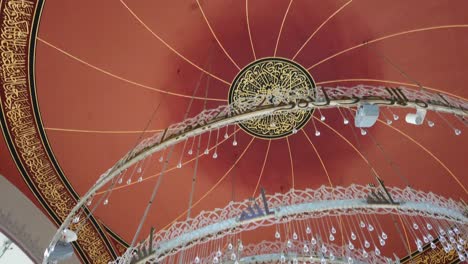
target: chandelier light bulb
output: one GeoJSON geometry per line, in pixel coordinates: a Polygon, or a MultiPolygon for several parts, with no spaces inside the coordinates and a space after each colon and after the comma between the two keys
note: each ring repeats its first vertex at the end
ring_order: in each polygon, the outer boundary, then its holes
{"type": "Polygon", "coordinates": [[[137,170],[137,173],[141,173],[142,172],[142,168],[140,166],[137,170]]]}
{"type": "Polygon", "coordinates": [[[432,121],[428,120],[427,123],[428,126],[430,127],[434,127],[435,123],[432,121]]]}
{"type": "Polygon", "coordinates": [[[368,256],[368,254],[366,250],[364,248],[363,250],[363,254],[364,258],[367,258],[368,256]]]}
{"type": "Polygon", "coordinates": [[[382,237],[385,241],[388,237],[387,234],[384,232],[382,232],[382,237]]]}
{"type": "Polygon", "coordinates": [[[368,224],[368,231],[372,232],[374,229],[374,227],[370,224],[368,224]]]}
{"type": "Polygon", "coordinates": [[[143,179],[141,175],[138,179],[138,182],[142,182],[143,179]]]}
{"type": "Polygon", "coordinates": [[[218,156],[217,152],[213,152],[215,153],[212,155],[213,160],[214,158],[215,160],[218,156]]]}
{"type": "Polygon", "coordinates": [[[326,120],[325,116],[321,115],[320,118],[321,121],[325,121],[326,120]]]}
{"type": "Polygon", "coordinates": [[[92,204],[92,200],[91,199],[87,201],[87,206],[90,206],[92,204]]]}
{"type": "Polygon", "coordinates": [[[286,259],[284,255],[282,254],[281,253],[280,261],[281,263],[285,263],[286,261],[286,259]]]}
{"type": "Polygon", "coordinates": [[[311,228],[309,227],[306,228],[306,233],[309,234],[311,234],[311,228]]]}
{"type": "Polygon", "coordinates": [[[303,250],[304,253],[308,253],[309,251],[309,247],[306,245],[304,245],[303,250]]]}
{"type": "Polygon", "coordinates": [[[159,162],[163,162],[163,157],[162,155],[159,159],[159,162]]]}
{"type": "Polygon", "coordinates": [[[365,228],[365,224],[361,219],[360,224],[361,229],[362,228],[365,228]]]}
{"type": "Polygon", "coordinates": [[[321,260],[321,264],[326,264],[326,259],[322,256],[321,260]]]}
{"type": "Polygon", "coordinates": [[[461,134],[462,132],[462,131],[458,129],[454,129],[455,135],[457,135],[457,136],[461,134]]]}
{"type": "Polygon", "coordinates": [[[375,250],[375,254],[378,256],[382,253],[380,251],[376,246],[375,250]]]}
{"type": "Polygon", "coordinates": [[[320,134],[320,131],[316,130],[315,132],[315,136],[320,136],[321,132],[320,134]]]}
{"type": "Polygon", "coordinates": [[[349,241],[348,246],[349,249],[352,250],[354,249],[354,245],[350,242],[352,241],[349,241]]]}
{"type": "Polygon", "coordinates": [[[364,136],[367,134],[367,131],[361,128],[360,131],[361,131],[361,135],[364,136]]]}
{"type": "Polygon", "coordinates": [[[330,253],[329,258],[332,262],[333,261],[335,260],[335,256],[331,253],[330,253]]]}
{"type": "Polygon", "coordinates": [[[353,259],[350,257],[348,257],[348,264],[353,264],[353,259]]]}
{"type": "Polygon", "coordinates": [[[109,204],[108,203],[108,199],[105,199],[103,203],[105,205],[109,204]]]}
{"type": "Polygon", "coordinates": [[[130,185],[131,183],[131,179],[128,179],[126,182],[127,185],[130,185]]]}
{"type": "Polygon", "coordinates": [[[179,168],[183,167],[182,166],[182,163],[179,161],[176,167],[179,168]]]}
{"type": "Polygon", "coordinates": [[[194,262],[198,264],[199,262],[200,264],[200,258],[197,256],[196,255],[194,262]]]}
{"type": "Polygon", "coordinates": [[[231,250],[233,249],[233,247],[232,243],[229,243],[228,245],[228,249],[231,250]]]}
{"type": "Polygon", "coordinates": [[[74,224],[75,222],[75,224],[79,222],[80,218],[81,217],[78,216],[74,217],[73,222],[74,224]]]}
{"type": "Polygon", "coordinates": [[[396,122],[399,118],[399,116],[395,114],[393,114],[393,118],[396,122]]]}
{"type": "Polygon", "coordinates": [[[293,239],[296,240],[298,239],[298,236],[295,231],[293,234],[293,239]]]}
{"type": "Polygon", "coordinates": [[[233,146],[237,146],[238,143],[235,139],[232,143],[233,146]]]}
{"type": "Polygon", "coordinates": [[[415,223],[413,223],[413,228],[416,230],[418,230],[419,226],[415,223]]]}
{"type": "Polygon", "coordinates": [[[344,119],[343,122],[344,125],[348,125],[349,124],[349,120],[348,119],[344,119]]]}
{"type": "Polygon", "coordinates": [[[426,226],[428,230],[432,230],[432,225],[428,223],[427,224],[426,226]]]}
{"type": "Polygon", "coordinates": [[[188,152],[189,155],[192,155],[193,154],[193,150],[191,149],[189,149],[188,152]]]}
{"type": "Polygon", "coordinates": [[[385,240],[384,240],[380,237],[379,236],[379,241],[381,246],[383,247],[385,244],[385,240]]]}
{"type": "Polygon", "coordinates": [[[224,135],[224,139],[228,139],[229,136],[226,132],[224,135]]]}
{"type": "Polygon", "coordinates": [[[369,248],[370,246],[370,244],[366,239],[364,244],[365,248],[369,248]]]}
{"type": "Polygon", "coordinates": [[[292,247],[292,243],[291,240],[287,240],[287,247],[290,248],[292,247]]]}
{"type": "Polygon", "coordinates": [[[230,258],[231,258],[232,261],[236,260],[236,254],[234,253],[232,253],[230,258]]]}
{"type": "Polygon", "coordinates": [[[314,245],[318,244],[317,243],[316,239],[313,237],[311,240],[311,244],[314,245]]]}
{"type": "Polygon", "coordinates": [[[276,230],[275,237],[277,239],[279,239],[281,237],[279,232],[277,231],[276,230]]]}
{"type": "Polygon", "coordinates": [[[356,240],[356,236],[354,232],[351,233],[351,238],[353,241],[356,240]]]}
{"type": "Polygon", "coordinates": [[[334,241],[335,239],[336,238],[332,235],[334,234],[330,234],[329,239],[330,241],[334,241]]]}
{"type": "Polygon", "coordinates": [[[325,245],[322,244],[321,251],[321,252],[325,254],[327,251],[327,247],[326,249],[325,245]]]}
{"type": "Polygon", "coordinates": [[[293,128],[292,130],[292,134],[297,134],[297,132],[298,132],[296,128],[293,128]]]}
{"type": "Polygon", "coordinates": [[[118,183],[119,184],[121,184],[123,180],[121,179],[123,178],[119,178],[118,183]]]}
{"type": "Polygon", "coordinates": [[[209,154],[209,150],[207,147],[204,152],[205,155],[208,155],[209,154]]]}
{"type": "Polygon", "coordinates": [[[213,263],[216,263],[214,264],[219,263],[219,261],[218,257],[215,256],[213,259],[213,263]]]}
{"type": "Polygon", "coordinates": [[[429,239],[425,236],[423,236],[423,239],[424,243],[429,243],[429,239]]]}
{"type": "Polygon", "coordinates": [[[293,259],[293,264],[298,264],[298,259],[296,258],[293,259]]]}
{"type": "Polygon", "coordinates": [[[391,125],[392,124],[392,120],[388,119],[386,121],[387,125],[391,125]]]}
{"type": "Polygon", "coordinates": [[[336,230],[332,225],[331,232],[332,234],[336,234],[336,230]]]}
{"type": "Polygon", "coordinates": [[[222,253],[219,248],[216,254],[218,256],[216,257],[221,257],[222,253]]]}
{"type": "Polygon", "coordinates": [[[431,248],[433,249],[437,248],[436,247],[435,243],[431,242],[430,245],[431,248]]]}

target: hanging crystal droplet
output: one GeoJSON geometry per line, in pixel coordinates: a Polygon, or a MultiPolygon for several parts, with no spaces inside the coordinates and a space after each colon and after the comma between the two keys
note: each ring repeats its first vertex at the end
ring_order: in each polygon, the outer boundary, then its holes
{"type": "Polygon", "coordinates": [[[229,136],[226,132],[224,135],[224,139],[228,139],[229,136]]]}
{"type": "Polygon", "coordinates": [[[73,222],[74,224],[75,222],[75,224],[79,222],[80,218],[81,217],[78,216],[74,217],[73,222]]]}
{"type": "Polygon", "coordinates": [[[243,251],[243,247],[244,249],[242,242],[239,242],[238,249],[239,251],[243,251]]]}
{"type": "Polygon", "coordinates": [[[360,221],[360,227],[363,228],[365,227],[365,223],[362,221],[360,221]]]}
{"type": "Polygon", "coordinates": [[[306,233],[309,234],[311,234],[311,228],[309,227],[306,228],[306,233]]]}
{"type": "Polygon", "coordinates": [[[232,143],[233,146],[237,146],[238,143],[235,139],[232,143]]]}
{"type": "Polygon", "coordinates": [[[298,132],[296,128],[293,128],[292,130],[292,134],[297,134],[297,132],[298,132]]]}
{"type": "Polygon", "coordinates": [[[191,149],[189,149],[188,152],[189,155],[192,155],[193,154],[193,150],[191,149]]]}
{"type": "Polygon", "coordinates": [[[124,179],[120,178],[119,177],[118,184],[121,184],[123,180],[124,179]]]}
{"type": "Polygon", "coordinates": [[[386,233],[382,232],[382,238],[385,240],[388,238],[386,233]]]}
{"type": "Polygon", "coordinates": [[[459,252],[458,255],[460,261],[463,262],[467,259],[466,258],[464,254],[459,252]]]}
{"type": "Polygon", "coordinates": [[[285,263],[286,259],[284,255],[282,253],[280,259],[281,263],[285,263]]]}
{"type": "Polygon", "coordinates": [[[387,125],[391,125],[392,124],[392,120],[388,119],[386,121],[387,125]]]}
{"type": "Polygon", "coordinates": [[[326,249],[325,245],[322,244],[321,251],[321,252],[325,254],[327,251],[327,247],[326,249]]]}
{"type": "Polygon", "coordinates": [[[440,236],[439,240],[442,242],[446,242],[446,240],[444,236],[440,236]]]}
{"type": "Polygon", "coordinates": [[[109,204],[108,203],[108,199],[105,199],[103,203],[105,205],[109,204]]]}
{"type": "Polygon", "coordinates": [[[275,233],[275,238],[278,239],[281,237],[279,232],[277,230],[275,233]]]}
{"type": "Polygon", "coordinates": [[[383,239],[379,236],[379,241],[381,246],[383,247],[385,244],[385,240],[383,239]]]}
{"type": "Polygon", "coordinates": [[[434,127],[435,123],[432,121],[428,120],[427,123],[429,127],[434,127]]]}
{"type": "Polygon", "coordinates": [[[456,136],[457,134],[457,136],[461,134],[463,132],[461,130],[457,129],[454,130],[455,134],[456,136]]]}
{"type": "Polygon", "coordinates": [[[364,244],[365,248],[369,248],[370,246],[370,244],[366,239],[364,244]]]}
{"type": "Polygon", "coordinates": [[[232,243],[229,243],[228,245],[228,249],[231,250],[233,249],[233,247],[232,243]]]}
{"type": "Polygon", "coordinates": [[[376,247],[374,252],[376,252],[374,253],[378,256],[381,254],[380,250],[376,247]]]}
{"type": "Polygon", "coordinates": [[[367,131],[361,128],[360,132],[361,130],[361,135],[365,136],[367,133],[367,131]]]}
{"type": "Polygon", "coordinates": [[[329,236],[329,240],[332,241],[336,240],[335,239],[335,238],[331,233],[329,236]]]}
{"type": "Polygon", "coordinates": [[[443,229],[439,227],[439,232],[440,234],[445,236],[446,234],[446,233],[443,229]]]}
{"type": "Polygon", "coordinates": [[[372,232],[374,229],[374,227],[370,224],[368,224],[368,231],[372,232]]]}
{"type": "Polygon", "coordinates": [[[368,257],[368,255],[367,251],[363,249],[363,257],[366,258],[368,257]]]}
{"type": "Polygon", "coordinates": [[[336,234],[336,230],[332,225],[331,232],[332,234],[336,234]]]}
{"type": "Polygon", "coordinates": [[[321,264],[326,264],[326,259],[322,256],[321,260],[321,264]]]}
{"type": "Polygon", "coordinates": [[[213,160],[214,158],[215,160],[218,156],[217,152],[213,152],[215,153],[212,155],[213,160]]]}
{"type": "Polygon", "coordinates": [[[354,232],[351,233],[351,238],[353,241],[356,240],[356,236],[354,232]]]}
{"type": "Polygon", "coordinates": [[[349,241],[348,246],[349,249],[352,250],[354,249],[354,245],[350,242],[352,241],[349,241]]]}
{"type": "Polygon", "coordinates": [[[231,254],[231,259],[232,261],[236,260],[236,254],[234,253],[231,254]]]}
{"type": "Polygon", "coordinates": [[[311,242],[312,245],[316,245],[317,242],[315,238],[313,238],[312,237],[311,242]]]}
{"type": "Polygon", "coordinates": [[[423,239],[424,243],[429,243],[429,239],[425,236],[423,236],[423,239]]]}
{"type": "Polygon", "coordinates": [[[293,234],[293,239],[296,240],[298,239],[298,236],[295,231],[293,234]]]}
{"type": "Polygon", "coordinates": [[[181,164],[180,160],[176,167],[179,168],[183,167],[182,166],[182,162],[181,164]]]}
{"type": "Polygon", "coordinates": [[[163,162],[163,158],[164,159],[162,155],[159,159],[159,162],[163,162]]]}
{"type": "Polygon", "coordinates": [[[430,245],[431,248],[433,249],[437,248],[436,247],[435,243],[431,242],[430,245]]]}
{"type": "Polygon", "coordinates": [[[350,257],[348,257],[348,264],[353,264],[353,259],[350,257]]]}
{"type": "Polygon", "coordinates": [[[395,121],[399,119],[399,116],[395,114],[393,114],[393,118],[395,121]]]}
{"type": "Polygon", "coordinates": [[[449,237],[449,241],[452,243],[456,243],[456,241],[454,237],[449,237]]]}
{"type": "Polygon", "coordinates": [[[142,172],[142,168],[140,167],[138,168],[137,169],[137,173],[141,173],[142,172]]]}
{"type": "Polygon", "coordinates": [[[413,227],[416,231],[419,227],[416,223],[413,223],[413,227]]]}
{"type": "Polygon", "coordinates": [[[219,263],[219,261],[218,257],[215,256],[213,259],[213,263],[216,263],[214,264],[219,263]]]}
{"type": "Polygon", "coordinates": [[[331,253],[330,253],[329,258],[332,262],[333,261],[335,260],[335,256],[331,253]]]}
{"type": "Polygon", "coordinates": [[[137,181],[140,182],[142,182],[143,179],[142,176],[140,176],[137,181]]]}
{"type": "Polygon", "coordinates": [[[454,232],[450,229],[448,229],[448,235],[450,236],[454,236],[454,232]]]}
{"type": "Polygon", "coordinates": [[[127,185],[131,184],[131,179],[128,179],[126,182],[127,185]]]}
{"type": "Polygon", "coordinates": [[[465,240],[463,238],[459,237],[459,240],[458,240],[460,244],[465,244],[465,240]]]}
{"type": "Polygon", "coordinates": [[[198,264],[199,262],[200,264],[200,259],[197,255],[194,261],[194,262],[198,264]]]}
{"type": "Polygon", "coordinates": [[[430,234],[428,234],[427,237],[430,241],[433,241],[434,239],[432,235],[430,234]]]}
{"type": "Polygon", "coordinates": [[[315,136],[320,136],[321,132],[320,134],[320,131],[316,130],[315,132],[315,136]]]}
{"type": "Polygon", "coordinates": [[[289,240],[287,240],[287,247],[290,248],[292,247],[292,242],[289,240]]]}
{"type": "Polygon", "coordinates": [[[422,244],[422,241],[418,238],[416,241],[416,245],[419,246],[423,245],[422,244]]]}
{"type": "Polygon", "coordinates": [[[209,149],[207,149],[209,148],[205,149],[204,154],[207,155],[209,154],[209,149]]]}
{"type": "Polygon", "coordinates": [[[309,251],[309,247],[306,245],[304,245],[303,250],[304,253],[308,253],[309,251]]]}
{"type": "Polygon", "coordinates": [[[460,232],[458,228],[456,227],[454,227],[453,230],[457,235],[460,235],[460,232]]]}
{"type": "Polygon", "coordinates": [[[90,206],[92,204],[92,200],[91,199],[87,201],[87,206],[90,206]]]}
{"type": "Polygon", "coordinates": [[[423,252],[423,250],[422,246],[418,246],[417,249],[419,252],[423,252]]]}
{"type": "Polygon", "coordinates": [[[320,118],[321,121],[325,121],[326,120],[325,116],[321,115],[320,118]]]}
{"type": "Polygon", "coordinates": [[[221,257],[222,253],[219,248],[216,254],[218,256],[216,257],[221,257]]]}
{"type": "Polygon", "coordinates": [[[345,125],[349,124],[349,120],[348,119],[344,119],[343,121],[344,125],[345,125]]]}

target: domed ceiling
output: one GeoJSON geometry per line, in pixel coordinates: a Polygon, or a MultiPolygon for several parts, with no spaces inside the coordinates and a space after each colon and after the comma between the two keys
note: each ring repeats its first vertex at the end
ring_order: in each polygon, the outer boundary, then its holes
{"type": "MultiPolygon", "coordinates": [[[[407,1],[339,0],[315,1],[306,0],[194,1],[49,1],[26,1],[31,7],[29,32],[34,46],[28,57],[30,80],[35,86],[31,95],[38,131],[44,131],[39,145],[51,151],[47,153],[64,188],[55,189],[51,198],[39,193],[54,182],[35,182],[33,172],[22,171],[16,160],[21,159],[21,151],[10,157],[8,153],[14,146],[7,135],[1,142],[2,164],[0,172],[21,189],[57,222],[73,206],[74,200],[86,193],[96,180],[140,140],[207,109],[227,104],[231,84],[242,69],[258,59],[278,57],[292,61],[309,72],[317,86],[352,86],[363,84],[420,89],[419,85],[430,91],[467,99],[468,65],[468,2],[461,0],[450,1],[422,0],[407,1]],[[50,206],[51,200],[61,197],[61,192],[76,193],[62,206],[50,206]]],[[[237,125],[228,127],[229,139],[224,139],[225,128],[220,131],[217,158],[213,158],[216,132],[202,135],[191,215],[223,207],[232,200],[239,201],[258,195],[261,186],[269,193],[286,192],[292,189],[318,188],[322,185],[347,186],[354,183],[363,185],[375,182],[373,167],[388,186],[407,186],[459,200],[466,200],[468,179],[466,169],[468,142],[464,123],[452,116],[441,117],[431,111],[427,116],[436,126],[412,126],[403,121],[407,110],[384,110],[389,119],[394,114],[401,118],[388,125],[384,118],[370,129],[371,136],[362,136],[356,128],[343,124],[343,116],[351,120],[354,113],[345,108],[314,111],[310,121],[297,133],[285,137],[268,139],[252,136],[237,125]],[[455,136],[453,128],[462,130],[461,135],[455,136]],[[203,154],[204,148],[212,148],[208,155],[203,154]],[[319,120],[322,113],[326,121],[319,120]]],[[[131,242],[162,167],[157,153],[138,181],[136,175],[131,182],[116,184],[107,204],[93,212],[97,240],[102,238],[111,258],[122,253],[126,243],[131,242]]],[[[189,140],[185,148],[177,147],[139,238],[144,239],[152,226],[159,230],[178,220],[186,219],[191,190],[197,141],[189,140]],[[194,141],[193,155],[186,152],[194,141]],[[184,165],[177,169],[178,160],[184,165]]],[[[403,257],[408,251],[394,231],[395,238],[387,250],[403,257]]],[[[2,6],[3,19],[8,19],[7,4],[22,1],[4,0],[2,6]]],[[[251,240],[270,238],[274,235],[259,232],[251,236],[251,240]]],[[[84,261],[91,261],[93,253],[83,247],[84,261]]],[[[95,201],[103,195],[98,192],[95,201]]]]}

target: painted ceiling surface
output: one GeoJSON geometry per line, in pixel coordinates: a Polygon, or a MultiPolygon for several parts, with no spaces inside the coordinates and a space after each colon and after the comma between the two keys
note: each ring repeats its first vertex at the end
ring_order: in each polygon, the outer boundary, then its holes
{"type": "MultiPolygon", "coordinates": [[[[468,98],[468,49],[468,1],[390,0],[317,0],[183,1],[70,1],[48,0],[41,4],[43,13],[37,12],[37,32],[32,37],[36,55],[32,57],[37,107],[47,143],[68,184],[78,196],[83,195],[97,179],[133,146],[141,136],[145,137],[184,119],[192,96],[197,96],[188,112],[189,118],[203,110],[227,103],[230,84],[243,67],[259,58],[276,56],[292,60],[308,69],[318,86],[354,86],[358,84],[397,86],[419,89],[416,83],[433,90],[464,98],[468,98]],[[385,59],[389,59],[410,77],[406,77],[385,59]]],[[[270,141],[252,137],[241,130],[236,133],[237,146],[232,145],[233,136],[218,146],[218,159],[202,154],[199,163],[192,214],[224,206],[231,200],[243,200],[258,194],[258,185],[271,193],[330,185],[367,184],[376,181],[370,171],[371,165],[388,186],[410,186],[456,199],[466,199],[468,180],[466,169],[468,140],[465,131],[459,136],[437,114],[429,113],[427,118],[435,122],[435,126],[410,126],[400,118],[390,126],[381,121],[369,130],[373,138],[361,135],[353,127],[344,125],[341,113],[351,117],[347,110],[330,109],[321,111],[326,118],[325,123],[314,121],[321,135],[314,137],[314,124],[310,122],[298,133],[289,137],[270,141]]],[[[142,182],[122,183],[113,191],[108,204],[97,208],[94,217],[106,235],[110,248],[120,247],[112,236],[130,243],[162,166],[154,156],[152,163],[145,169],[142,182]]],[[[190,157],[178,146],[169,165],[171,169],[165,176],[140,238],[146,237],[152,225],[158,230],[186,217],[194,165],[190,157]],[[185,163],[180,169],[175,168],[180,156],[185,163]]],[[[42,207],[25,183],[9,152],[6,142],[2,139],[0,149],[2,155],[1,172],[42,207]]],[[[406,252],[395,230],[390,232],[395,238],[385,250],[404,256],[406,252]]],[[[272,239],[274,232],[256,232],[248,240],[272,239]]],[[[465,125],[455,118],[447,117],[447,121],[463,130],[465,125]]],[[[201,153],[206,147],[209,139],[206,134],[202,138],[201,153]]],[[[394,110],[402,118],[407,111],[394,110]]],[[[383,224],[394,225],[384,219],[383,224]]]]}

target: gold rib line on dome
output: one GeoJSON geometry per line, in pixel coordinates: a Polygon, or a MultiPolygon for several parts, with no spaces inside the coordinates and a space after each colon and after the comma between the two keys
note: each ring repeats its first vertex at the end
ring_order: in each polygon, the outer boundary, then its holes
{"type": "Polygon", "coordinates": [[[208,27],[214,38],[218,44],[225,54],[229,59],[238,69],[238,70],[242,70],[241,69],[238,65],[232,58],[221,43],[218,38],[211,26],[206,16],[200,3],[199,4],[199,0],[196,0],[197,3],[203,17],[208,27]]]}
{"type": "MultiPolygon", "coordinates": [[[[302,130],[303,133],[309,142],[317,156],[319,160],[326,175],[330,185],[330,187],[334,188],[334,186],[332,182],[327,169],[321,157],[321,156],[313,143],[310,138],[304,130],[302,130]]],[[[345,245],[344,234],[344,233],[345,228],[343,228],[343,223],[342,218],[343,217],[339,216],[340,223],[340,227],[341,235],[343,243],[343,247],[345,245]]]]}
{"type": "Polygon", "coordinates": [[[287,136],[286,140],[288,148],[289,155],[290,161],[291,170],[292,186],[293,190],[295,187],[295,179],[294,170],[292,154],[289,141],[289,139],[287,136]]]}
{"type": "Polygon", "coordinates": [[[310,70],[319,65],[327,61],[340,55],[350,51],[369,44],[381,41],[386,39],[403,35],[407,34],[420,32],[440,29],[459,28],[468,28],[468,24],[462,24],[458,25],[448,25],[429,27],[410,30],[400,32],[388,35],[381,37],[368,41],[366,41],[362,43],[341,51],[324,59],[306,69],[310,70]]]}
{"type": "MultiPolygon", "coordinates": [[[[197,205],[213,191],[227,176],[235,166],[242,158],[251,145],[255,138],[256,137],[252,137],[250,141],[241,154],[235,162],[225,174],[216,182],[214,186],[213,186],[199,199],[192,205],[192,209],[197,205]]],[[[182,217],[187,213],[188,209],[187,209],[167,225],[160,230],[162,230],[166,229],[171,225],[182,217]]]]}
{"type": "Polygon", "coordinates": [[[285,13],[280,27],[279,32],[276,43],[273,57],[276,57],[277,50],[279,43],[279,42],[282,32],[283,27],[288,13],[291,5],[293,1],[294,0],[290,0],[290,1],[288,5],[287,9],[285,13]]]}
{"type": "Polygon", "coordinates": [[[271,144],[271,140],[268,140],[268,146],[266,151],[265,156],[262,167],[260,173],[259,178],[258,178],[256,186],[252,195],[254,198],[257,191],[261,181],[266,163],[270,148],[271,144]]]}
{"type": "Polygon", "coordinates": [[[175,49],[172,47],[147,26],[127,5],[123,0],[119,0],[125,8],[131,13],[133,17],[155,37],[169,49],[172,51],[181,58],[199,70],[212,77],[215,79],[220,81],[228,85],[230,85],[230,83],[223,79],[213,74],[202,68],[184,56],[175,49]]]}
{"type": "MultiPolygon", "coordinates": [[[[313,117],[313,118],[324,125],[331,130],[337,135],[343,139],[346,143],[354,149],[369,166],[375,174],[375,175],[379,176],[377,172],[375,170],[370,164],[369,162],[357,148],[348,140],[339,132],[332,127],[327,124],[314,116],[313,117]]],[[[402,225],[403,227],[404,232],[408,245],[407,243],[408,248],[411,248],[409,242],[409,238],[407,234],[406,229],[404,225],[402,225]]],[[[401,217],[400,220],[401,222],[401,217]]]]}
{"type": "Polygon", "coordinates": [[[248,33],[251,46],[254,58],[254,60],[258,60],[257,59],[253,43],[251,32],[249,19],[248,4],[248,0],[246,0],[246,18],[248,33]]]}
{"type": "MultiPolygon", "coordinates": [[[[348,82],[378,82],[394,84],[406,86],[408,86],[420,88],[419,85],[412,83],[408,83],[395,81],[387,80],[373,79],[361,78],[358,78],[354,79],[345,79],[335,80],[323,81],[315,84],[320,85],[333,83],[348,82]]],[[[458,95],[445,91],[430,87],[427,86],[423,86],[424,89],[430,90],[456,97],[463,100],[468,100],[468,99],[458,95]]]]}
{"type": "Polygon", "coordinates": [[[159,132],[163,131],[163,129],[149,130],[144,131],[140,130],[88,130],[78,129],[58,128],[54,128],[48,127],[44,130],[53,131],[66,132],[87,133],[108,134],[129,134],[146,133],[150,133],[159,132]]]}
{"type": "Polygon", "coordinates": [[[225,99],[210,98],[200,97],[195,97],[187,95],[166,91],[153,87],[136,82],[119,76],[103,69],[93,65],[83,60],[52,44],[44,40],[39,37],[36,37],[39,41],[56,50],[65,55],[91,68],[107,75],[133,85],[139,86],[139,87],[166,94],[181,97],[193,99],[203,100],[220,101],[225,102],[225,99]]]}
{"type": "Polygon", "coordinates": [[[327,177],[331,188],[335,187],[333,185],[327,169],[321,157],[321,156],[315,146],[312,142],[308,135],[307,134],[303,129],[302,131],[303,133],[309,142],[317,156],[327,177]]]}
{"type": "MultiPolygon", "coordinates": [[[[233,136],[236,133],[241,129],[237,128],[234,133],[233,133],[227,137],[229,138],[224,139],[216,144],[210,148],[209,149],[210,152],[212,150],[223,143],[233,136]]],[[[113,191],[121,189],[132,186],[132,185],[142,183],[137,181],[133,181],[129,184],[116,187],[111,190],[113,191]]],[[[206,156],[206,154],[202,153],[197,156],[193,158],[182,163],[183,166],[187,164],[192,162],[198,158],[204,156],[206,156]]],[[[160,174],[159,172],[158,174],[152,175],[142,179],[142,181],[145,181],[150,179],[157,178],[160,174]]],[[[98,195],[103,194],[107,192],[107,190],[104,191],[96,192],[95,196],[96,195],[98,195]]],[[[176,169],[177,167],[175,166],[165,171],[169,172],[176,169]]]]}
{"type": "Polygon", "coordinates": [[[296,53],[293,57],[292,60],[294,60],[302,50],[308,43],[319,30],[331,19],[343,9],[354,0],[350,0],[342,6],[332,14],[316,29],[309,37],[306,41],[296,53]]]}
{"type": "Polygon", "coordinates": [[[407,134],[399,129],[387,124],[386,122],[379,119],[377,121],[389,127],[398,132],[414,143],[422,149],[440,164],[451,176],[465,192],[465,194],[468,194],[467,190],[461,182],[449,168],[434,154],[417,141],[407,134]]]}
{"type": "Polygon", "coordinates": [[[400,223],[403,228],[404,233],[406,240],[407,245],[407,249],[410,253],[409,255],[411,256],[411,251],[412,253],[411,247],[411,243],[410,245],[409,239],[405,225],[404,226],[402,218],[400,214],[398,214],[398,218],[399,216],[400,223]]]}

